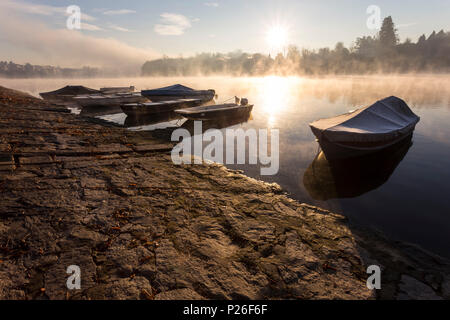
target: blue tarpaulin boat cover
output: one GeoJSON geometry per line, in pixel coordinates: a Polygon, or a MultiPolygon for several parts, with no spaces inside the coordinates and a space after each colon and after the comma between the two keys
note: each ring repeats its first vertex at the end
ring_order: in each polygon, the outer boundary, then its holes
{"type": "Polygon", "coordinates": [[[142,94],[146,95],[161,96],[169,96],[173,95],[176,96],[181,95],[179,96],[190,95],[203,95],[211,92],[207,90],[195,90],[191,88],[184,86],[180,84],[175,84],[177,85],[174,85],[157,89],[149,90],[144,90],[143,89],[142,94]]]}

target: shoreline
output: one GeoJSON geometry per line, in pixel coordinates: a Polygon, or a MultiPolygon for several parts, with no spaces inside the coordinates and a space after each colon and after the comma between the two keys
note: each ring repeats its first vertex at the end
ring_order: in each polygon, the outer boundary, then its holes
{"type": "Polygon", "coordinates": [[[23,93],[0,87],[0,186],[3,196],[0,206],[0,299],[375,299],[450,299],[450,262],[415,246],[386,239],[382,235],[350,224],[343,216],[290,199],[278,186],[253,179],[217,164],[174,166],[168,153],[173,147],[147,132],[134,132],[98,121],[68,113],[65,109],[23,93]],[[375,293],[366,288],[366,267],[376,263],[382,267],[382,289],[375,293]],[[76,264],[80,266],[82,273],[82,290],[69,291],[66,287],[66,267],[76,264]]]}

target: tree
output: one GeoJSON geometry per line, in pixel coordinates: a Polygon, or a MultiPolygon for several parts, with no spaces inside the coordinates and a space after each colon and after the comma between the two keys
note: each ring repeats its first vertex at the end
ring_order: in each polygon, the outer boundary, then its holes
{"type": "Polygon", "coordinates": [[[418,45],[424,45],[426,41],[426,37],[424,33],[423,35],[420,36],[418,40],[418,45]]]}
{"type": "Polygon", "coordinates": [[[370,36],[362,36],[364,37],[359,37],[357,38],[355,43],[354,50],[357,54],[363,57],[375,57],[377,52],[377,40],[374,38],[370,36]]]}
{"type": "Polygon", "coordinates": [[[394,47],[398,42],[399,41],[397,33],[397,29],[395,29],[395,26],[391,17],[390,15],[383,20],[382,26],[379,33],[379,40],[381,45],[386,48],[387,47],[394,47]]]}

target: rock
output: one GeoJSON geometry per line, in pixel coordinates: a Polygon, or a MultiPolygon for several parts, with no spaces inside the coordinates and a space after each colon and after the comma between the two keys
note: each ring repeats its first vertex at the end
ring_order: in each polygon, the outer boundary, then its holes
{"type": "Polygon", "coordinates": [[[85,292],[83,294],[86,298],[96,300],[132,300],[145,299],[144,293],[152,293],[153,291],[151,286],[148,280],[142,277],[138,276],[132,279],[128,278],[119,279],[110,282],[112,283],[98,285],[89,289],[85,292]]]}
{"type": "Polygon", "coordinates": [[[69,233],[70,236],[76,239],[93,247],[95,247],[104,242],[107,240],[107,237],[97,232],[90,230],[85,227],[81,226],[76,226],[72,228],[72,229],[69,233]]]}
{"type": "Polygon", "coordinates": [[[389,274],[386,297],[395,298],[396,286],[401,274],[420,279],[420,274],[433,274],[426,282],[440,289],[435,291],[423,283],[406,278],[402,279],[401,292],[409,297],[433,296],[434,291],[448,297],[448,279],[440,285],[450,268],[445,260],[416,249],[373,236],[373,232],[361,232],[340,215],[310,205],[300,204],[284,195],[278,185],[255,180],[216,164],[174,165],[168,152],[171,145],[149,132],[134,132],[59,111],[47,102],[0,87],[0,189],[2,196],[0,203],[0,299],[372,299],[375,293],[366,288],[366,262],[375,262],[383,265],[383,273],[389,274]],[[70,264],[81,268],[81,290],[68,290],[66,284],[70,264]]]}
{"type": "Polygon", "coordinates": [[[182,289],[180,289],[163,292],[160,293],[155,296],[155,300],[203,300],[204,298],[196,292],[193,290],[186,288],[182,289]]]}
{"type": "Polygon", "coordinates": [[[443,297],[448,300],[450,300],[450,277],[446,277],[446,278],[442,284],[442,289],[443,297]]]}
{"type": "Polygon", "coordinates": [[[399,286],[399,292],[396,297],[400,300],[442,300],[442,298],[436,294],[434,290],[429,286],[421,282],[416,279],[406,275],[401,276],[401,282],[399,286]]]}

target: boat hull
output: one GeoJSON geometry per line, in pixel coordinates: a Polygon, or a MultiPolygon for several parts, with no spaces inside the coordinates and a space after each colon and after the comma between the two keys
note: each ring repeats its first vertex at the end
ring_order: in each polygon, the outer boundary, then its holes
{"type": "Polygon", "coordinates": [[[60,102],[58,101],[68,102],[73,101],[74,97],[78,95],[100,94],[100,91],[82,86],[67,86],[60,89],[53,91],[40,93],[40,95],[44,100],[55,101],[60,102]]]}
{"type": "Polygon", "coordinates": [[[253,108],[253,105],[249,105],[244,107],[232,109],[222,109],[212,110],[204,112],[201,111],[193,113],[179,113],[184,117],[190,120],[214,120],[226,118],[238,118],[248,116],[251,112],[253,108]]]}
{"type": "Polygon", "coordinates": [[[124,113],[131,117],[136,117],[169,113],[167,112],[172,112],[178,109],[188,108],[195,107],[200,105],[204,102],[199,99],[179,99],[181,100],[164,101],[156,103],[140,104],[139,103],[133,104],[122,104],[120,107],[124,113]]]}
{"type": "Polygon", "coordinates": [[[119,107],[124,104],[135,103],[140,103],[148,101],[148,99],[142,96],[138,95],[140,96],[136,96],[124,97],[119,97],[109,98],[105,97],[97,98],[82,99],[78,97],[73,99],[76,103],[83,107],[119,107]]]}
{"type": "Polygon", "coordinates": [[[73,98],[77,95],[60,95],[56,94],[40,93],[41,98],[48,101],[64,102],[68,102],[73,101],[73,98]]]}
{"type": "Polygon", "coordinates": [[[414,125],[397,138],[381,144],[377,144],[376,146],[352,146],[334,142],[332,142],[324,138],[318,140],[319,144],[327,159],[332,161],[337,160],[359,157],[370,154],[378,152],[396,145],[401,144],[407,139],[411,139],[415,126],[414,125]]]}
{"type": "Polygon", "coordinates": [[[132,93],[135,91],[135,87],[133,86],[129,86],[131,87],[108,87],[100,88],[100,92],[101,92],[104,94],[108,94],[127,93],[132,93]]]}
{"type": "Polygon", "coordinates": [[[201,95],[159,95],[145,94],[145,92],[142,92],[142,95],[146,97],[152,101],[153,102],[161,102],[170,100],[181,99],[198,99],[202,100],[203,103],[208,102],[213,100],[215,95],[213,93],[209,94],[201,95]]]}

